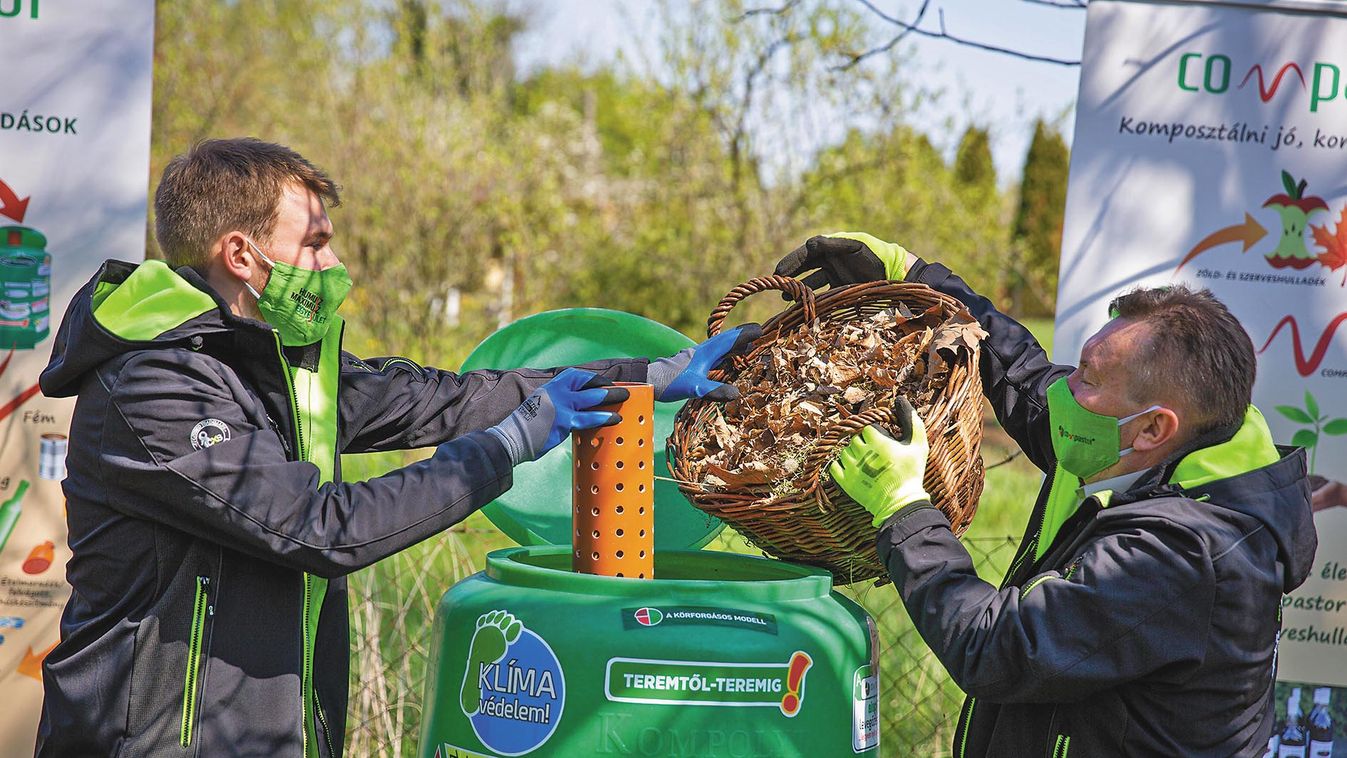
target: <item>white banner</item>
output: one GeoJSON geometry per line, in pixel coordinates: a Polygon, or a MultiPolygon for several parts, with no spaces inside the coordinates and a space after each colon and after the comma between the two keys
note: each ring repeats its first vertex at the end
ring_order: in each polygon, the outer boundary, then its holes
{"type": "Polygon", "coordinates": [[[62,479],[72,401],[46,399],[35,386],[49,358],[53,338],[71,296],[108,257],[136,261],[144,258],[148,177],[154,0],[101,0],[97,3],[44,0],[0,0],[0,167],[0,703],[0,758],[32,755],[42,695],[40,663],[59,638],[59,616],[70,591],[63,578],[68,555],[62,479]]]}
{"type": "MultiPolygon", "coordinates": [[[[1278,443],[1309,447],[1320,545],[1311,579],[1287,601],[1278,675],[1284,681],[1347,687],[1347,506],[1347,377],[1347,91],[1347,10],[1337,3],[1170,3],[1094,0],[1089,6],[1062,252],[1055,351],[1058,361],[1075,362],[1085,339],[1107,321],[1107,301],[1129,288],[1181,282],[1211,289],[1238,317],[1253,340],[1259,362],[1254,401],[1264,412],[1278,443]]],[[[1304,713],[1311,709],[1307,686],[1304,713]]]]}

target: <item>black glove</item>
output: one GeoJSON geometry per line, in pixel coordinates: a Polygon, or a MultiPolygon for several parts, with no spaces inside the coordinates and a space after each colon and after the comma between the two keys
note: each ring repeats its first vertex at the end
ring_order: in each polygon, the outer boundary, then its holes
{"type": "Polygon", "coordinates": [[[894,279],[901,280],[906,272],[907,251],[900,246],[860,233],[840,233],[834,235],[813,237],[784,257],[776,266],[774,274],[797,278],[812,289],[818,290],[825,286],[838,287],[867,282],[894,279]],[[856,237],[873,240],[872,245],[856,237]],[[803,272],[815,270],[812,274],[802,276],[803,272]]]}

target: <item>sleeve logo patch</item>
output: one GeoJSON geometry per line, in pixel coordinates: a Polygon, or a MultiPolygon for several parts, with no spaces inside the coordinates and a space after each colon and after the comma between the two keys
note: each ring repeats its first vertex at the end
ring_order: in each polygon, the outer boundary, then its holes
{"type": "Polygon", "coordinates": [[[196,450],[204,449],[229,440],[232,436],[229,427],[222,421],[212,418],[208,418],[196,424],[191,433],[190,440],[192,447],[196,450]]]}

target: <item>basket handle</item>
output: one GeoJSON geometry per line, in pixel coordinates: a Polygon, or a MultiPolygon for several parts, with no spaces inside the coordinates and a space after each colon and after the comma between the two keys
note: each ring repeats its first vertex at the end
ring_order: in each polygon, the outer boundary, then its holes
{"type": "Polygon", "coordinates": [[[752,279],[736,287],[726,294],[712,312],[707,323],[707,337],[713,337],[720,333],[725,319],[733,308],[741,301],[754,294],[772,290],[788,293],[802,306],[806,321],[812,324],[817,320],[815,305],[815,294],[813,290],[798,279],[783,276],[774,275],[752,279]]]}

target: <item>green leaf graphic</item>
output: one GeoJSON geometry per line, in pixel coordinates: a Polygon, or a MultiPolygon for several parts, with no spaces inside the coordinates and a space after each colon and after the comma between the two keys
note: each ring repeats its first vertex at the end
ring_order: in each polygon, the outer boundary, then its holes
{"type": "Polygon", "coordinates": [[[1347,435],[1347,419],[1339,418],[1328,422],[1323,428],[1322,433],[1333,436],[1338,436],[1347,435]]]}
{"type": "Polygon", "coordinates": [[[1320,417],[1320,410],[1316,400],[1308,390],[1305,393],[1305,410],[1308,412],[1309,416],[1316,420],[1320,417]]]}
{"type": "Polygon", "coordinates": [[[1318,436],[1315,432],[1308,430],[1299,430],[1294,435],[1291,441],[1292,446],[1307,448],[1313,448],[1317,444],[1318,436]]]}
{"type": "Polygon", "coordinates": [[[1313,424],[1315,419],[1298,407],[1286,405],[1278,405],[1276,410],[1289,419],[1298,423],[1309,424],[1313,424]]]}

